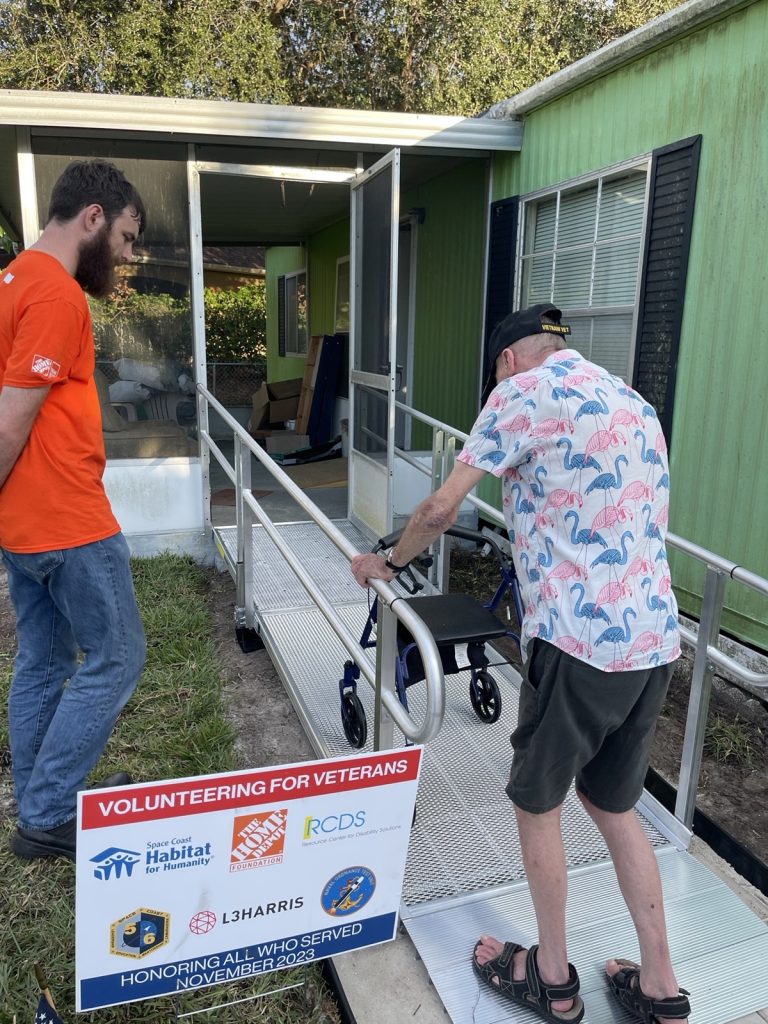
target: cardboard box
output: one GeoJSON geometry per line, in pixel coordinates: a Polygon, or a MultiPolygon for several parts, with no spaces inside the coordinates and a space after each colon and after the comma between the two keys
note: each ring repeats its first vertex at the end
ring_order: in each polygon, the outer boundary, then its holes
{"type": "Polygon", "coordinates": [[[298,397],[301,392],[301,388],[303,381],[301,377],[284,381],[269,383],[268,388],[271,399],[276,400],[298,397]]]}
{"type": "Polygon", "coordinates": [[[266,439],[266,449],[269,454],[288,454],[309,446],[309,435],[299,434],[293,431],[274,431],[266,439]]]}
{"type": "Polygon", "coordinates": [[[269,402],[269,422],[273,424],[282,423],[288,420],[296,419],[296,415],[298,410],[299,395],[269,402]]]}
{"type": "Polygon", "coordinates": [[[259,388],[252,396],[252,411],[248,426],[251,433],[263,428],[272,423],[282,423],[288,420],[296,418],[302,383],[301,377],[287,381],[277,382],[270,384],[262,383],[259,388]]]}
{"type": "Polygon", "coordinates": [[[269,407],[269,393],[266,383],[262,383],[257,391],[252,394],[252,411],[248,426],[249,431],[253,432],[261,427],[268,421],[269,407]]]}

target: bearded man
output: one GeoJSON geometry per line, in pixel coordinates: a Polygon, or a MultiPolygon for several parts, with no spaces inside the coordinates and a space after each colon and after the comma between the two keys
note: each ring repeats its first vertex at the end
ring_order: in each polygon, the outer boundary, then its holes
{"type": "MultiPolygon", "coordinates": [[[[131,260],[133,246],[146,223],[142,198],[118,168],[102,160],[70,164],[53,187],[46,226],[39,240],[15,259],[0,275],[0,544],[17,621],[17,651],[9,700],[9,730],[18,825],[10,846],[19,857],[76,856],[76,796],[101,755],[119,713],[134,690],[144,664],[146,648],[130,572],[128,548],[102,485],[105,457],[99,401],[94,379],[95,355],[91,316],[83,291],[101,298],[114,288],[115,265],[131,260]]],[[[131,780],[120,772],[101,785],[120,785],[131,780]]]]}

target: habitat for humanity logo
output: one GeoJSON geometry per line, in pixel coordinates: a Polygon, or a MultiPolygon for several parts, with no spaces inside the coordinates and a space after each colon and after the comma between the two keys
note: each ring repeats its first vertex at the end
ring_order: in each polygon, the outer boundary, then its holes
{"type": "Polygon", "coordinates": [[[134,867],[141,859],[141,854],[137,852],[119,848],[109,847],[89,860],[96,865],[93,872],[95,878],[106,881],[115,878],[120,878],[123,874],[130,878],[134,867]]]}
{"type": "Polygon", "coordinates": [[[282,862],[287,822],[287,807],[255,814],[237,816],[234,821],[230,868],[231,872],[261,867],[282,862]]]}

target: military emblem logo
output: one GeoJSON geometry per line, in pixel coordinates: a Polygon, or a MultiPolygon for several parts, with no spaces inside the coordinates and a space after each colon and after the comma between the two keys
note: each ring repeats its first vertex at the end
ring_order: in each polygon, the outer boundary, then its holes
{"type": "Polygon", "coordinates": [[[376,885],[376,877],[370,869],[359,865],[347,868],[334,875],[325,885],[321,894],[321,904],[326,913],[332,916],[349,916],[364,907],[372,896],[376,885]]]}
{"type": "Polygon", "coordinates": [[[144,908],[140,908],[112,923],[110,930],[110,953],[133,958],[141,958],[168,943],[170,930],[170,915],[165,912],[144,908]]]}

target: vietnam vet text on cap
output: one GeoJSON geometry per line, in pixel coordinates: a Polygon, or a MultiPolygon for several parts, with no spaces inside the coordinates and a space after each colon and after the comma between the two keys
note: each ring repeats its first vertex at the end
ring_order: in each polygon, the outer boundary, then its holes
{"type": "Polygon", "coordinates": [[[549,303],[541,303],[536,305],[511,313],[496,326],[489,339],[487,349],[487,365],[490,371],[481,396],[481,404],[485,404],[495,384],[495,367],[496,361],[501,352],[515,342],[531,335],[550,333],[563,336],[571,333],[569,325],[560,323],[561,310],[549,303]],[[542,322],[542,318],[547,318],[551,323],[542,322]]]}

